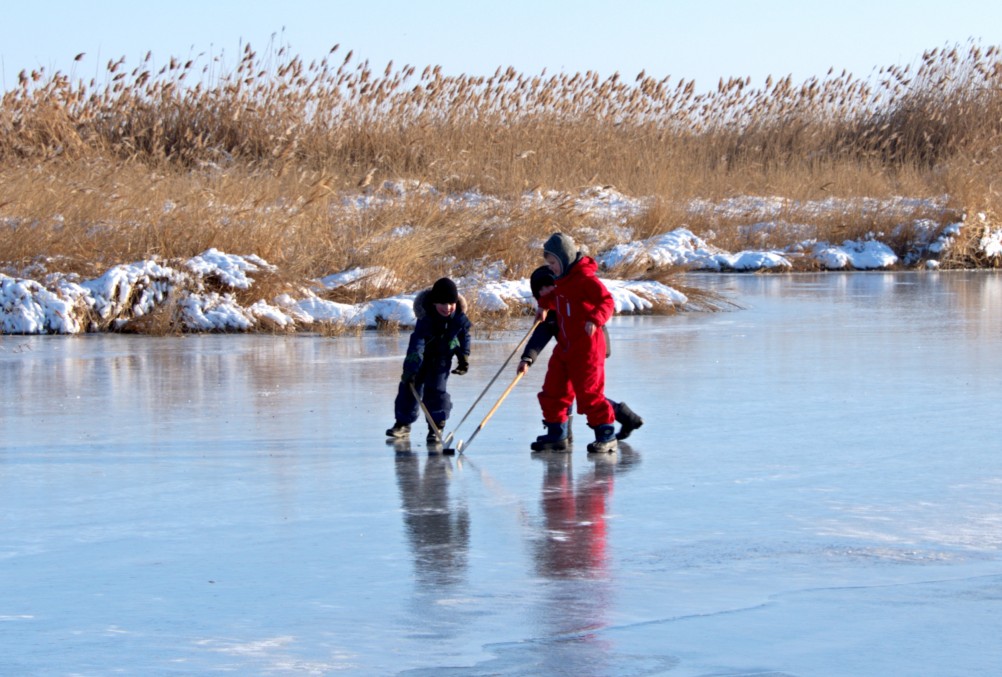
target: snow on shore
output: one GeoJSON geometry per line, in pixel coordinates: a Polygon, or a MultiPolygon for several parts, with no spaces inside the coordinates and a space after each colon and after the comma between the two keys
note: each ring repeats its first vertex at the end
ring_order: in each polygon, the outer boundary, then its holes
{"type": "MultiPolygon", "coordinates": [[[[44,282],[0,273],[0,334],[66,334],[120,329],[129,322],[166,308],[179,316],[186,331],[246,331],[264,328],[308,329],[319,322],[371,328],[385,321],[407,326],[414,324],[412,302],[416,292],[357,304],[343,304],[324,299],[318,292],[352,284],[364,278],[392,280],[393,270],[359,269],[337,272],[316,281],[316,290],[304,289],[296,298],[288,294],[242,306],[236,293],[253,288],[255,274],[276,270],[257,255],[228,253],[212,249],[183,262],[142,261],[115,266],[95,280],[80,280],[71,275],[49,274],[44,282]]],[[[793,259],[810,257],[820,269],[884,269],[898,263],[898,256],[877,238],[833,243],[805,240],[789,250],[768,249],[728,252],[681,228],[644,240],[634,240],[623,220],[644,208],[644,200],[634,200],[608,188],[590,188],[573,200],[575,209],[614,229],[620,244],[592,253],[604,271],[614,271],[619,265],[640,264],[649,267],[680,266],[695,270],[726,271],[790,270],[793,259]]],[[[507,280],[489,267],[480,276],[457,279],[461,291],[481,308],[500,311],[514,305],[533,306],[527,279],[507,280]]],[[[916,208],[914,201],[900,200],[861,205],[884,213],[898,209],[916,238],[914,259],[905,264],[925,260],[931,268],[964,227],[962,222],[942,227],[928,220],[908,223],[905,215],[916,208]]],[[[656,305],[685,309],[689,300],[680,292],[658,282],[603,279],[615,298],[617,314],[644,312],[656,305]]],[[[739,213],[762,219],[751,228],[765,237],[772,230],[798,227],[781,221],[788,204],[785,200],[747,197],[716,203],[696,201],[688,206],[692,213],[725,215],[739,213]]],[[[387,184],[382,191],[344,203],[347,208],[366,209],[376,200],[393,200],[409,190],[433,191],[427,187],[387,184]]],[[[800,213],[824,214],[834,210],[845,211],[845,202],[829,200],[797,205],[800,213]]],[[[985,228],[980,247],[989,256],[1002,255],[1002,233],[985,228]]],[[[532,202],[567,204],[567,195],[535,192],[524,198],[532,202]]],[[[448,203],[480,204],[489,198],[479,195],[443,196],[448,203]]]]}
{"type": "MultiPolygon", "coordinates": [[[[0,275],[0,334],[67,334],[120,329],[132,320],[143,317],[166,304],[173,304],[187,331],[247,331],[265,327],[308,328],[320,322],[371,328],[387,321],[406,326],[414,325],[413,293],[357,304],[345,304],[323,299],[314,291],[306,289],[300,299],[283,293],[270,302],[259,300],[248,306],[241,306],[234,293],[208,290],[206,279],[237,289],[247,289],[254,283],[248,274],[272,267],[256,256],[237,256],[211,249],[175,268],[150,261],[114,267],[98,279],[80,282],[54,275],[49,288],[36,281],[0,275]]],[[[644,312],[655,304],[685,306],[686,295],[657,282],[604,280],[615,298],[617,312],[644,312]]],[[[503,310],[514,304],[534,307],[527,279],[513,281],[464,279],[460,287],[464,294],[486,310],[503,310]]],[[[367,272],[357,268],[352,275],[367,272]]]]}

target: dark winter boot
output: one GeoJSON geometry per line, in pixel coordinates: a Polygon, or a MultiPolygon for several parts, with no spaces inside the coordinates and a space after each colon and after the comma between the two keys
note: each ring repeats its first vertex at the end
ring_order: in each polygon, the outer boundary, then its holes
{"type": "Polygon", "coordinates": [[[547,433],[537,437],[536,441],[530,444],[531,451],[564,451],[567,449],[568,425],[566,421],[562,422],[554,423],[543,421],[544,426],[547,428],[547,433]]]}
{"type": "Polygon", "coordinates": [[[392,427],[386,430],[387,437],[400,439],[409,437],[410,431],[410,426],[411,425],[396,421],[392,427]]]}
{"type": "Polygon", "coordinates": [[[642,426],[644,422],[642,418],[629,408],[624,402],[619,402],[615,408],[615,420],[621,424],[620,430],[616,435],[617,440],[623,440],[629,437],[632,432],[642,426]]]}
{"type": "Polygon", "coordinates": [[[614,426],[612,423],[599,425],[595,427],[595,441],[588,444],[587,449],[589,453],[611,453],[616,451],[618,447],[614,426]]]}

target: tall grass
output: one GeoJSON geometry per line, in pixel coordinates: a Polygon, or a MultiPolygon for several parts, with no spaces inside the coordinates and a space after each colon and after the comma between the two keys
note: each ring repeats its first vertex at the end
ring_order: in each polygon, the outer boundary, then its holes
{"type": "MultiPolygon", "coordinates": [[[[754,87],[748,78],[722,79],[713,92],[698,91],[694,81],[649,75],[599,77],[595,72],[525,75],[508,68],[486,76],[446,75],[440,67],[394,66],[376,69],[335,47],[323,60],[307,63],[283,46],[260,56],[248,45],[232,72],[215,73],[215,63],[173,59],[157,70],[150,54],[137,66],[110,60],[102,79],[82,80],[61,72],[25,71],[0,104],[0,244],[3,259],[22,266],[42,255],[51,265],[79,271],[149,256],[188,257],[213,246],[236,253],[257,253],[280,267],[289,284],[352,266],[382,264],[399,272],[399,287],[424,283],[455,262],[503,260],[513,273],[525,274],[539,262],[533,243],[555,228],[572,232],[590,225],[571,209],[529,207],[517,198],[534,189],[575,192],[586,186],[611,185],[628,194],[652,197],[650,208],[629,222],[638,237],[685,225],[698,233],[712,230],[718,243],[740,243],[748,238],[739,221],[704,221],[680,207],[693,198],[719,198],[744,194],[785,196],[799,201],[829,197],[948,196],[953,213],[1002,212],[997,184],[1002,113],[1002,65],[999,48],[971,44],[926,52],[917,64],[886,67],[867,80],[842,72],[796,84],[787,75],[754,87]],[[494,206],[443,209],[439,200],[415,192],[403,200],[360,211],[342,206],[345,195],[369,195],[387,179],[412,180],[445,193],[472,189],[501,199],[494,206]]],[[[819,239],[859,236],[881,225],[860,211],[819,224],[819,239]]]]}

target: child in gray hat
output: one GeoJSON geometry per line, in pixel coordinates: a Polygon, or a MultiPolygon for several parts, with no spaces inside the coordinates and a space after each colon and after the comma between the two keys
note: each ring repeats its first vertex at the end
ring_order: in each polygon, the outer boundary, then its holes
{"type": "Polygon", "coordinates": [[[568,409],[576,399],[578,413],[586,416],[588,425],[595,430],[595,441],[588,445],[588,452],[607,453],[617,450],[614,409],[604,394],[606,345],[605,333],[601,329],[614,314],[615,306],[611,294],[597,276],[597,262],[579,251],[570,235],[557,232],[544,243],[543,256],[556,282],[555,291],[540,297],[537,320],[544,320],[548,311],[555,311],[557,318],[557,343],[549,360],[542,389],[538,395],[547,432],[530,446],[535,451],[565,447],[568,434],[568,409]]]}

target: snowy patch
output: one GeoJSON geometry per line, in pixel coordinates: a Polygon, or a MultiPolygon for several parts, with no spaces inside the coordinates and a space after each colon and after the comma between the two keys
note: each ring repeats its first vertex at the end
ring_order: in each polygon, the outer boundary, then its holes
{"type": "Polygon", "coordinates": [[[983,234],[979,241],[979,249],[987,258],[997,258],[1002,256],[1002,227],[995,225],[987,214],[983,213],[977,215],[983,234]]]}
{"type": "Polygon", "coordinates": [[[283,309],[293,321],[305,325],[309,325],[315,322],[323,322],[343,324],[351,324],[357,313],[355,306],[321,299],[315,296],[297,300],[287,295],[282,295],[276,301],[277,306],[283,309]]]}
{"type": "Polygon", "coordinates": [[[715,256],[727,253],[711,245],[687,229],[676,230],[638,242],[617,245],[605,252],[601,253],[595,258],[604,269],[612,269],[625,265],[641,264],[648,268],[683,266],[698,268],[705,267],[709,262],[709,267],[718,267],[711,263],[715,256]]]}
{"type": "Polygon", "coordinates": [[[718,265],[714,266],[705,266],[714,270],[728,271],[729,270],[743,272],[759,270],[793,267],[790,262],[783,254],[772,251],[743,251],[736,254],[721,253],[712,257],[711,261],[718,265]]]}
{"type": "MultiPolygon", "coordinates": [[[[605,279],[600,278],[613,297],[616,313],[639,313],[650,311],[655,304],[683,308],[688,302],[688,298],[682,293],[661,283],[652,281],[629,281],[605,279]]],[[[528,311],[534,310],[536,303],[532,296],[528,280],[522,280],[515,282],[489,282],[476,291],[476,300],[480,307],[489,310],[505,310],[512,304],[524,305],[528,311]]]]}
{"type": "Polygon", "coordinates": [[[941,253],[949,248],[953,243],[961,231],[962,223],[955,223],[946,227],[940,235],[928,245],[928,250],[936,254],[941,253]]]}
{"type": "Polygon", "coordinates": [[[205,278],[210,277],[217,277],[224,285],[238,289],[249,289],[253,281],[247,277],[247,272],[259,272],[263,270],[273,272],[277,269],[256,255],[242,256],[228,255],[213,248],[185,262],[186,267],[197,275],[205,278]]]}
{"type": "Polygon", "coordinates": [[[245,331],[251,329],[256,323],[256,318],[247,310],[241,307],[230,294],[221,295],[214,292],[203,295],[189,295],[180,302],[183,314],[185,327],[198,331],[245,331]]]}
{"type": "Polygon", "coordinates": [[[603,280],[613,297],[617,313],[637,313],[651,310],[655,303],[664,306],[684,307],[688,302],[688,298],[682,293],[661,283],[652,281],[637,281],[603,280]]]}
{"type": "Polygon", "coordinates": [[[619,266],[639,264],[648,269],[677,266],[695,270],[728,271],[743,271],[791,267],[790,263],[782,253],[770,251],[744,251],[732,254],[711,245],[687,229],[678,229],[640,242],[617,245],[595,258],[606,269],[613,269],[619,266]]]}
{"type": "Polygon", "coordinates": [[[356,285],[362,283],[377,287],[387,287],[392,286],[398,282],[398,278],[393,271],[383,267],[369,267],[365,268],[356,268],[323,277],[319,281],[327,290],[356,285]]]}
{"type": "Polygon", "coordinates": [[[523,196],[523,205],[531,208],[570,209],[579,214],[589,216],[602,221],[616,222],[640,212],[649,205],[650,200],[633,198],[623,194],[611,186],[595,186],[586,188],[575,194],[559,191],[534,191],[523,196]]]}
{"type": "Polygon", "coordinates": [[[777,219],[793,213],[803,217],[819,217],[833,214],[892,215],[906,218],[917,211],[941,211],[948,200],[946,196],[924,199],[898,196],[886,199],[868,198],[830,198],[802,201],[772,196],[738,196],[715,202],[702,199],[691,200],[688,204],[688,212],[702,216],[731,219],[738,218],[752,218],[764,220],[777,219]]]}
{"type": "Polygon", "coordinates": [[[520,305],[534,306],[535,302],[532,296],[528,280],[493,282],[487,282],[475,290],[475,303],[481,308],[491,311],[500,311],[505,309],[513,302],[520,305]]]}
{"type": "Polygon", "coordinates": [[[816,245],[813,254],[817,261],[825,268],[835,270],[850,268],[861,270],[868,270],[884,268],[894,265],[898,259],[891,249],[885,244],[872,240],[863,241],[846,241],[840,246],[821,244],[816,245]]]}
{"type": "Polygon", "coordinates": [[[16,279],[0,274],[0,332],[8,334],[79,333],[82,329],[79,315],[80,305],[76,299],[45,288],[37,282],[30,280],[16,279]]]}
{"type": "Polygon", "coordinates": [[[117,328],[127,320],[146,315],[166,300],[173,289],[184,287],[189,278],[185,273],[152,261],[145,261],[132,264],[115,266],[98,278],[80,284],[90,295],[90,304],[99,317],[117,328]]]}

